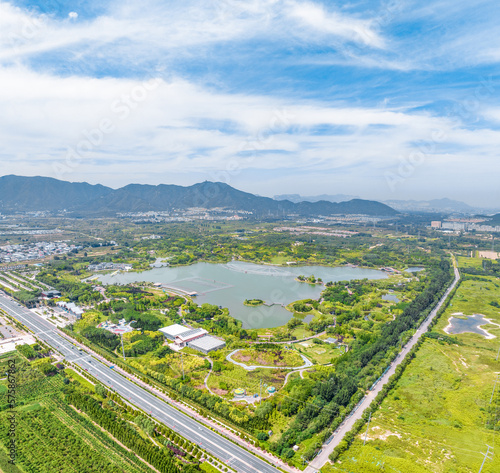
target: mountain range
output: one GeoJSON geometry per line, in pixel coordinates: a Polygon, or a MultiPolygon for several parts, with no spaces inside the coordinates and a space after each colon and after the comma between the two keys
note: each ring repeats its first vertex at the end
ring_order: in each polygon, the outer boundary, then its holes
{"type": "Polygon", "coordinates": [[[422,212],[432,212],[459,213],[471,215],[476,213],[481,209],[474,208],[463,202],[446,198],[436,199],[427,201],[405,200],[393,200],[385,201],[386,204],[400,211],[407,212],[407,211],[422,212]]]}
{"type": "Polygon", "coordinates": [[[324,201],[337,203],[341,202],[348,201],[355,199],[359,199],[359,197],[350,195],[340,194],[331,195],[327,194],[323,194],[314,196],[302,196],[299,194],[283,194],[281,195],[275,195],[274,200],[280,201],[287,200],[292,202],[297,203],[305,201],[308,202],[313,202],[324,201]]]}
{"type": "MultiPolygon", "coordinates": [[[[484,212],[487,209],[473,207],[463,202],[446,198],[423,201],[411,200],[391,200],[383,201],[383,203],[398,211],[408,213],[416,212],[421,213],[438,213],[454,214],[473,215],[484,212]]],[[[287,200],[294,203],[307,202],[314,202],[325,201],[338,203],[348,201],[355,199],[359,199],[359,197],[350,195],[340,194],[325,194],[310,196],[303,196],[299,194],[282,194],[274,196],[274,200],[280,201],[287,200]]]]}
{"type": "Polygon", "coordinates": [[[0,177],[0,213],[39,211],[63,212],[78,216],[112,216],[118,213],[181,210],[194,207],[210,209],[219,208],[252,212],[255,217],[280,217],[292,214],[307,216],[354,214],[377,216],[393,216],[399,213],[387,205],[374,201],[355,199],[345,202],[336,203],[324,201],[295,203],[288,200],[279,201],[240,191],[224,183],[207,181],[186,187],[175,185],[153,185],[131,184],[116,190],[102,185],[93,185],[86,183],[73,183],[45,177],[26,177],[9,175],[0,177]]]}

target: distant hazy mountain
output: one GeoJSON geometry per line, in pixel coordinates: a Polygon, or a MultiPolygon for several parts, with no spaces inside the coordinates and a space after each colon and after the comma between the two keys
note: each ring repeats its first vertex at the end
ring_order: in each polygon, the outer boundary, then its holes
{"type": "Polygon", "coordinates": [[[56,211],[73,208],[77,205],[83,205],[105,195],[112,193],[113,189],[99,185],[91,185],[87,183],[72,183],[44,177],[25,177],[10,175],[0,177],[0,210],[21,211],[38,211],[43,210],[52,211],[56,211]]]}
{"type": "Polygon", "coordinates": [[[404,200],[393,200],[385,201],[386,204],[397,210],[402,211],[437,212],[443,212],[471,214],[476,213],[478,209],[472,207],[465,203],[458,201],[444,198],[442,199],[437,199],[426,201],[404,200]]]}
{"type": "Polygon", "coordinates": [[[210,209],[219,208],[251,211],[255,217],[280,217],[291,214],[306,216],[349,214],[359,214],[385,216],[391,216],[399,213],[386,205],[378,202],[356,199],[347,202],[335,203],[323,201],[294,203],[288,200],[278,201],[265,197],[261,197],[235,189],[224,183],[205,182],[186,187],[174,185],[146,185],[132,184],[116,190],[99,185],[92,185],[85,183],[71,183],[43,177],[4,176],[0,178],[0,212],[25,211],[64,211],[83,216],[113,215],[117,213],[180,210],[193,207],[198,207],[210,209]]]}
{"type": "Polygon", "coordinates": [[[497,214],[490,216],[488,221],[484,222],[484,224],[489,225],[496,226],[500,225],[500,213],[498,214],[497,214]]]}
{"type": "Polygon", "coordinates": [[[355,199],[359,199],[359,197],[355,196],[341,194],[331,195],[325,194],[314,196],[302,196],[298,194],[284,194],[280,195],[275,195],[274,200],[280,201],[284,200],[288,200],[295,203],[304,202],[315,202],[324,201],[337,203],[351,200],[355,199]]]}

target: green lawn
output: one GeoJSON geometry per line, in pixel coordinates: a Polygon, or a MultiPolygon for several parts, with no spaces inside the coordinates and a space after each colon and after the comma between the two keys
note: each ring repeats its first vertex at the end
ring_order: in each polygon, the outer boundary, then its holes
{"type": "Polygon", "coordinates": [[[257,369],[253,371],[248,371],[241,367],[226,362],[223,366],[227,367],[220,372],[211,374],[208,381],[208,385],[212,391],[220,395],[227,394],[231,399],[233,396],[232,391],[237,388],[244,388],[249,396],[260,392],[260,382],[268,386],[263,386],[263,398],[264,396],[264,390],[269,386],[273,386],[277,389],[281,388],[288,370],[257,369]]]}
{"type": "Polygon", "coordinates": [[[296,351],[286,347],[276,345],[276,348],[272,350],[265,350],[259,351],[254,348],[242,349],[232,356],[233,360],[240,362],[248,366],[293,367],[298,367],[304,364],[303,360],[296,351]]]}
{"type": "Polygon", "coordinates": [[[458,261],[459,268],[472,268],[481,269],[482,267],[482,263],[483,259],[482,258],[458,256],[457,259],[457,263],[458,261]]]}
{"type": "Polygon", "coordinates": [[[310,341],[293,344],[299,353],[303,354],[311,360],[315,364],[327,364],[331,363],[333,359],[337,358],[345,352],[345,348],[325,343],[321,344],[316,344],[310,341]],[[307,346],[302,345],[306,344],[307,346]]]}
{"type": "MultiPolygon", "coordinates": [[[[366,473],[382,471],[397,471],[412,473],[471,473],[479,471],[486,445],[497,446],[500,439],[499,433],[485,427],[495,418],[495,410],[491,411],[489,404],[496,376],[500,369],[500,362],[495,361],[500,338],[488,340],[478,334],[464,334],[455,336],[462,344],[449,344],[442,341],[426,339],[396,387],[384,401],[380,409],[372,416],[367,443],[363,447],[364,429],[347,452],[340,457],[341,463],[324,468],[322,472],[344,471],[354,473],[366,473]]],[[[500,282],[494,277],[484,282],[472,281],[463,281],[451,304],[432,331],[442,332],[453,312],[461,312],[465,314],[482,313],[500,323],[500,310],[489,305],[490,300],[500,300],[500,282]]],[[[500,472],[500,456],[495,455],[492,462],[486,462],[482,473],[500,472]]],[[[494,397],[497,422],[500,409],[500,395],[494,397]]],[[[490,330],[499,337],[500,329],[490,330]]]]}
{"type": "Polygon", "coordinates": [[[63,371],[65,371],[66,376],[74,380],[79,382],[82,386],[84,386],[90,390],[93,391],[94,389],[94,385],[85,378],[71,368],[67,368],[63,371]]]}

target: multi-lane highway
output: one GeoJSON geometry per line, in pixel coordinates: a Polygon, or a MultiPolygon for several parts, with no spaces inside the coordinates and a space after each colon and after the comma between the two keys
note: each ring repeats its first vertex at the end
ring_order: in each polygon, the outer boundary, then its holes
{"type": "Polygon", "coordinates": [[[142,409],[162,423],[173,429],[182,436],[199,445],[213,455],[239,472],[252,473],[278,473],[278,469],[204,426],[132,382],[88,354],[79,350],[76,346],[59,334],[53,325],[0,292],[0,308],[34,332],[37,337],[60,352],[66,360],[79,366],[105,385],[111,388],[131,403],[142,409]]]}

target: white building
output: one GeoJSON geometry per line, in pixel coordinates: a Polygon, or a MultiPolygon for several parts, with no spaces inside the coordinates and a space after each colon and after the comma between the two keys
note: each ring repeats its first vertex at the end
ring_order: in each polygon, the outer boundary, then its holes
{"type": "Polygon", "coordinates": [[[177,324],[175,324],[170,326],[159,329],[163,334],[167,340],[171,341],[181,348],[186,346],[206,354],[210,351],[221,349],[226,345],[224,341],[208,335],[206,330],[201,328],[193,329],[177,324]]]}
{"type": "Polygon", "coordinates": [[[83,309],[82,309],[75,304],[70,302],[70,303],[62,301],[59,301],[58,303],[57,301],[57,305],[76,317],[77,319],[81,319],[82,316],[84,312],[83,309]]]}

